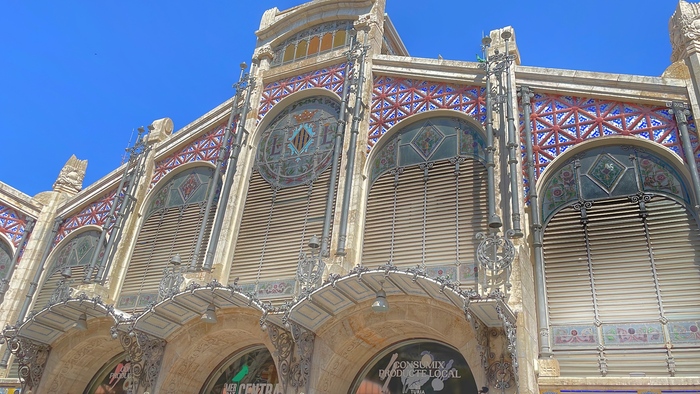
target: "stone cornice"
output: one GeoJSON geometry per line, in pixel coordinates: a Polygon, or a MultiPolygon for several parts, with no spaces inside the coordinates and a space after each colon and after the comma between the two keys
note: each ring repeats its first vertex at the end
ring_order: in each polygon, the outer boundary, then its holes
{"type": "Polygon", "coordinates": [[[372,71],[376,74],[400,78],[404,78],[427,79],[431,81],[435,81],[462,84],[481,84],[484,76],[483,71],[476,62],[470,62],[436,59],[395,56],[385,55],[375,55],[373,58],[373,64],[372,71]]]}
{"type": "Polygon", "coordinates": [[[41,211],[41,206],[36,204],[32,197],[0,181],[0,202],[20,211],[36,219],[41,211]]]}
{"type": "Polygon", "coordinates": [[[542,91],[563,95],[602,98],[633,102],[643,102],[651,104],[663,104],[670,101],[688,101],[687,85],[685,80],[669,78],[641,76],[557,69],[526,66],[515,66],[516,84],[520,86],[525,85],[531,87],[535,92],[542,91]]]}

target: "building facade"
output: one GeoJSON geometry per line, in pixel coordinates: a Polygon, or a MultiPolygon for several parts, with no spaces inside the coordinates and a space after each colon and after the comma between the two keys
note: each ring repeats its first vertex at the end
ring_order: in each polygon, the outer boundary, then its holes
{"type": "Polygon", "coordinates": [[[323,393],[330,394],[413,393],[700,393],[700,145],[693,114],[700,113],[700,5],[681,0],[669,23],[673,52],[670,66],[660,78],[522,66],[512,27],[492,31],[483,41],[484,60],[469,62],[411,57],[385,11],[385,0],[315,0],[288,10],[272,9],[263,14],[250,67],[243,65],[235,96],[175,133],[171,119],[159,119],[140,133],[126,163],[94,184],[82,188],[86,162],[71,157],[51,190],[31,197],[0,183],[0,318],[4,322],[1,390],[41,393],[323,393]]]}

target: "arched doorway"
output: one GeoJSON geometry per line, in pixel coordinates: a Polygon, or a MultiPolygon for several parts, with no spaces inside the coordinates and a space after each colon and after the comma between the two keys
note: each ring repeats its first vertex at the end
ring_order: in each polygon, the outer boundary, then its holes
{"type": "Polygon", "coordinates": [[[233,354],[220,364],[210,376],[200,392],[204,394],[233,394],[255,392],[253,393],[280,394],[284,392],[272,355],[264,346],[260,346],[246,349],[233,354]]]}
{"type": "Polygon", "coordinates": [[[459,351],[447,345],[431,340],[412,340],[394,345],[386,349],[373,358],[357,377],[349,394],[431,394],[435,393],[446,394],[476,394],[478,390],[473,374],[464,357],[459,351]]]}

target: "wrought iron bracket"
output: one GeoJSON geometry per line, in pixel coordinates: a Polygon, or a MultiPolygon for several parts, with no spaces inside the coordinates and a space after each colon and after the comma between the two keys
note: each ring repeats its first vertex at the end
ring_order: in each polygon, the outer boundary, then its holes
{"type": "Polygon", "coordinates": [[[131,365],[131,376],[133,392],[137,392],[139,388],[146,390],[154,388],[162,363],[166,341],[158,338],[153,337],[141,331],[136,330],[131,327],[127,331],[123,331],[114,326],[111,330],[113,338],[118,338],[123,348],[127,354],[127,359],[131,365]]]}
{"type": "Polygon", "coordinates": [[[17,359],[19,366],[18,372],[23,392],[37,388],[42,377],[51,349],[50,345],[39,343],[19,335],[16,327],[7,326],[3,333],[2,342],[6,342],[11,352],[17,359]]]}

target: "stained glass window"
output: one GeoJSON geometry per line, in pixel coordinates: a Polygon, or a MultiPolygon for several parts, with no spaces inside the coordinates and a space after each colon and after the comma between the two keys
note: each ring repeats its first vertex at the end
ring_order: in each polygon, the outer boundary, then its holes
{"type": "Polygon", "coordinates": [[[308,58],[335,49],[341,48],[349,45],[352,35],[351,33],[353,25],[352,21],[334,21],[315,26],[296,34],[279,45],[274,48],[274,57],[271,65],[276,66],[298,60],[308,58]]]}

